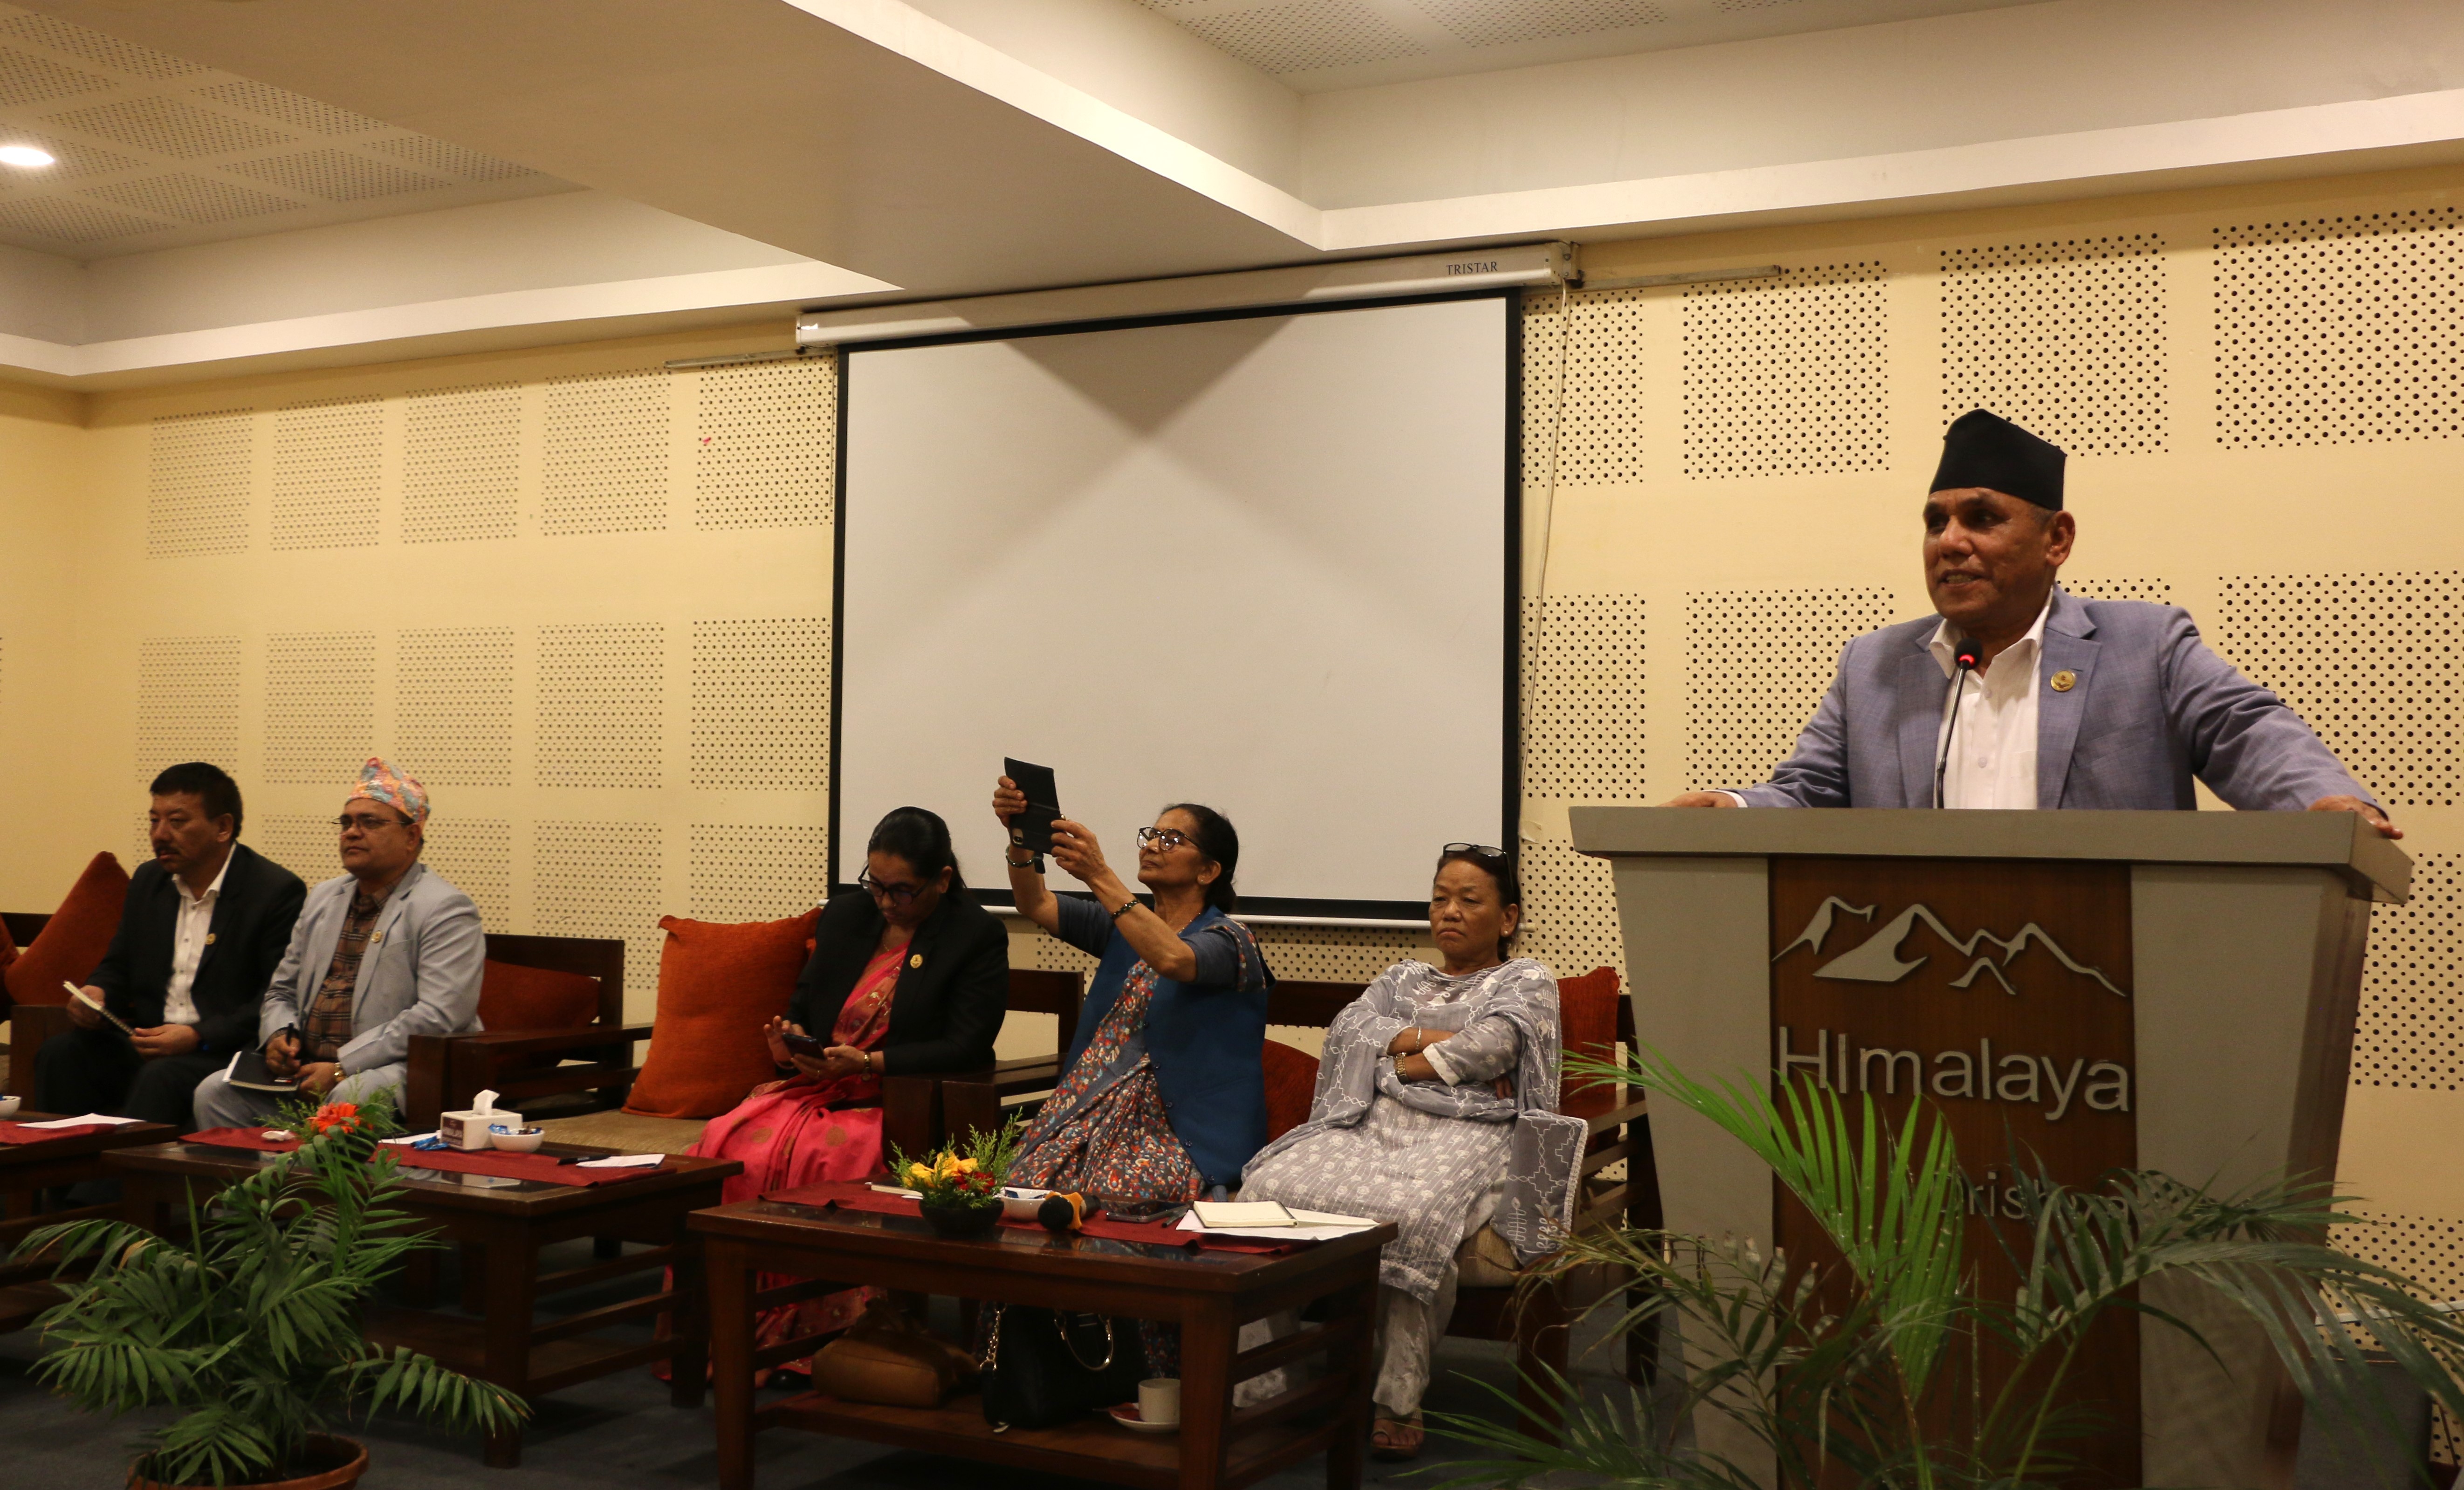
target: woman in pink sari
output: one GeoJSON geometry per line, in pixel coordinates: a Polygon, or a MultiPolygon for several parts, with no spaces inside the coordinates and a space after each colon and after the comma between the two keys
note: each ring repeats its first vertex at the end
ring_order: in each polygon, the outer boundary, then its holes
{"type": "MultiPolygon", "coordinates": [[[[743,1104],[709,1123],[690,1153],[742,1160],[743,1173],[725,1182],[721,1198],[729,1203],[816,1182],[865,1179],[884,1171],[880,1096],[882,1076],[971,1071],[990,1067],[1007,1002],[1007,935],[1000,922],[968,896],[944,820],[924,808],[901,807],[887,815],[871,833],[859,894],[841,895],[826,904],[816,929],[815,951],[801,977],[787,1017],[774,1019],[764,1033],[781,1079],[757,1088],[743,1104]],[[809,1032],[821,1042],[820,1054],[789,1047],[809,1032]]],[[[869,1289],[855,1289],[765,1311],[758,1325],[758,1345],[845,1326],[860,1315],[869,1289]]]]}

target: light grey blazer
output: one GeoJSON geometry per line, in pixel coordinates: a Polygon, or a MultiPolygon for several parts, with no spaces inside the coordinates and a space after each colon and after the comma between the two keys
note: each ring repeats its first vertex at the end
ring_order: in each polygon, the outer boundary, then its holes
{"type": "MultiPolygon", "coordinates": [[[[470,898],[425,866],[415,863],[387,897],[361,962],[353,1003],[354,1037],[341,1049],[339,1064],[346,1077],[405,1063],[411,1035],[462,1033],[479,1029],[477,1007],[486,943],[477,909],[470,898]]],[[[357,883],[345,874],[309,889],[285,953],[266,993],[260,1022],[259,1044],[290,1024],[303,1024],[334,955],[357,883]]]]}
{"type": "MultiPolygon", "coordinates": [[[[2349,795],[2376,802],[2305,723],[2273,692],[2247,678],[2204,644],[2187,612],[2175,606],[2131,602],[2083,601],[2057,588],[2044,630],[2037,680],[2037,807],[2049,809],[2194,809],[2194,776],[2235,809],[2299,810],[2327,796],[2349,795]],[[2056,692],[2050,680],[2064,669],[2077,675],[2074,688],[2056,692]]],[[[1739,791],[1749,805],[1904,808],[1931,806],[1936,755],[1949,683],[1928,646],[1940,618],[1928,617],[1857,636],[1844,647],[1834,681],[1791,755],[1764,784],[1739,791]]]]}

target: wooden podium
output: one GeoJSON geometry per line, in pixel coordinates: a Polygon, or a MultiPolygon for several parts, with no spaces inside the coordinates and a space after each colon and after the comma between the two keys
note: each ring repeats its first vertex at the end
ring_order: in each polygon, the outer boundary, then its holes
{"type": "MultiPolygon", "coordinates": [[[[2311,813],[1574,808],[1574,846],[1612,862],[1639,1037],[1700,1078],[1789,1071],[1854,1096],[1870,1090],[1897,1112],[1922,1088],[1956,1133],[1970,1192],[1971,1241],[2003,1205],[2013,1143],[2069,1183],[2122,1164],[2231,1190],[2280,1172],[2334,1176],[2371,903],[2406,899],[2411,861],[2354,815],[2311,813]]],[[[2116,1425],[2093,1478],[2123,1484],[2290,1486],[2300,1405],[2258,1333],[2177,1290],[2146,1301],[2191,1316],[2227,1360],[2225,1372],[2171,1329],[2120,1320],[2088,1388],[2116,1425]]],[[[1792,1241],[1767,1171],[1708,1122],[1663,1102],[1654,1111],[1654,1140],[1668,1227],[1684,1232],[1792,1241]]],[[[1750,1465],[1758,1457],[1705,1413],[1698,1440],[1750,1465]]]]}

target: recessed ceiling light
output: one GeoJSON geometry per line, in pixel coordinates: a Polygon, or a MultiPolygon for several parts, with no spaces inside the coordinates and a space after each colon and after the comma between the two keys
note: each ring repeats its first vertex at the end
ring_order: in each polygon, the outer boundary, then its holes
{"type": "Polygon", "coordinates": [[[12,166],[32,168],[49,166],[55,164],[55,158],[44,150],[29,145],[0,145],[0,163],[12,166]]]}

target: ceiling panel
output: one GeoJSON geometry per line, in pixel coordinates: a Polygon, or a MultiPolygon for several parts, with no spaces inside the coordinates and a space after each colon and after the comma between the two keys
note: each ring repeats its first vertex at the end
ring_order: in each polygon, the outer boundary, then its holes
{"type": "Polygon", "coordinates": [[[0,143],[36,144],[58,158],[55,166],[30,170],[0,166],[0,242],[85,258],[570,189],[571,185],[522,165],[51,16],[0,4],[0,143]]]}

